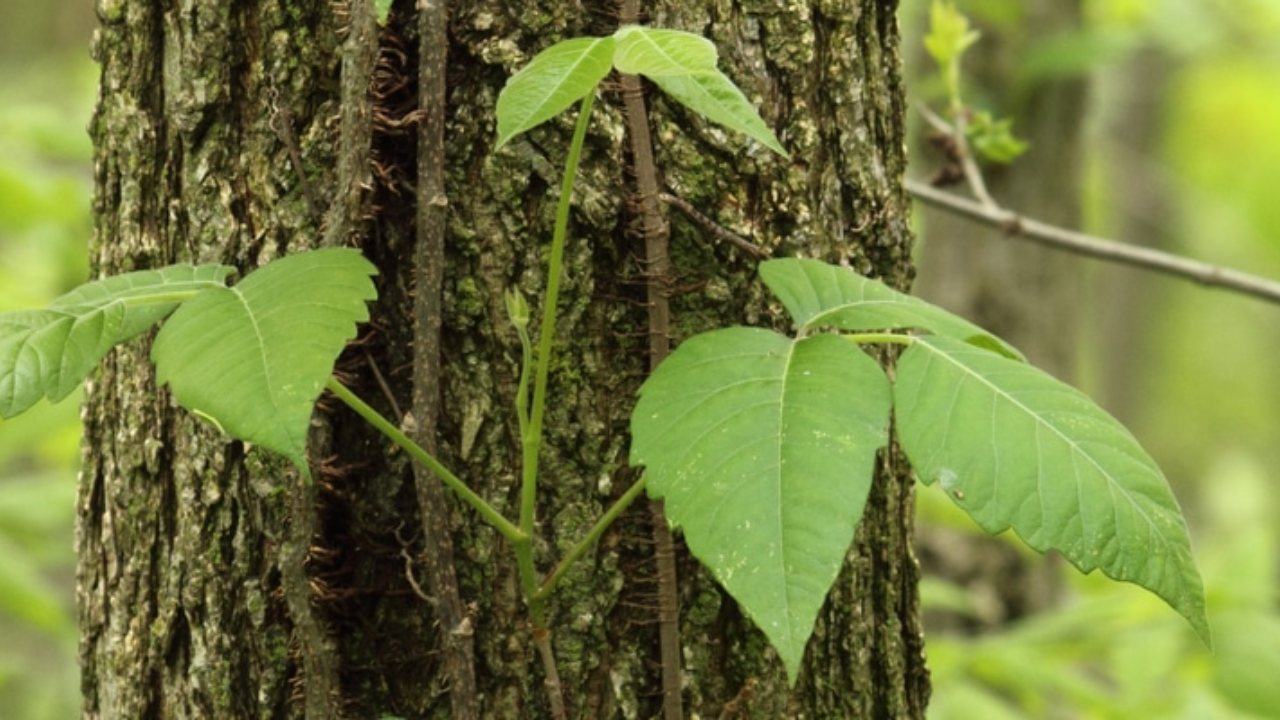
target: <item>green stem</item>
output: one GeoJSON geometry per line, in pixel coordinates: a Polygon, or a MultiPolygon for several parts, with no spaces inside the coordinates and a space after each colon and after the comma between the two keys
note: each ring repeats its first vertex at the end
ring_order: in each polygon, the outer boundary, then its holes
{"type": "Polygon", "coordinates": [[[572,141],[569,149],[555,223],[548,269],[547,288],[540,331],[532,406],[527,434],[523,439],[522,488],[520,515],[520,529],[527,534],[532,536],[537,483],[539,455],[542,438],[548,379],[556,321],[556,312],[563,268],[563,261],[572,190],[584,141],[594,97],[594,91],[583,97],[572,141]]]}
{"type": "Polygon", "coordinates": [[[891,333],[852,333],[841,336],[849,341],[858,344],[895,344],[909,346],[915,342],[915,336],[891,333]]]}
{"type": "Polygon", "coordinates": [[[539,343],[535,363],[533,398],[527,425],[522,431],[522,480],[519,525],[522,538],[514,542],[523,595],[528,603],[531,624],[536,629],[547,629],[545,598],[538,596],[538,579],[532,544],[536,503],[539,455],[542,439],[548,381],[556,321],[556,312],[560,287],[572,192],[594,99],[594,90],[586,95],[581,102],[575,130],[568,153],[556,217],[548,268],[547,288],[539,336],[539,343]]]}
{"type": "Polygon", "coordinates": [[[482,517],[512,543],[530,542],[529,536],[513,524],[429,453],[406,435],[397,427],[364,402],[332,376],[325,385],[329,390],[376,429],[405,451],[415,460],[427,468],[466,502],[476,509],[482,517]]]}
{"type": "Polygon", "coordinates": [[[643,477],[637,481],[611,506],[582,539],[576,543],[544,581],[533,596],[535,600],[544,601],[550,594],[568,570],[600,537],[610,526],[644,490],[647,478],[643,477]]]}

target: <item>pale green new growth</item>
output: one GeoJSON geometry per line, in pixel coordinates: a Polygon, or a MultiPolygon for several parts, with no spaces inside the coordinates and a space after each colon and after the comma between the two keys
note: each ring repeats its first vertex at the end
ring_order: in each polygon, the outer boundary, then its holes
{"type": "Polygon", "coordinates": [[[205,288],[222,286],[234,269],[223,265],[186,265],[124,274],[85,284],[53,301],[47,309],[0,314],[0,417],[14,417],[43,397],[55,402],[67,396],[84,380],[113,346],[140,334],[171,313],[180,302],[205,288]]]}
{"type": "Polygon", "coordinates": [[[669,522],[682,529],[687,545],[770,639],[794,683],[817,615],[850,546],[873,475],[875,452],[885,444],[891,396],[887,379],[873,358],[836,336],[825,335],[795,340],[768,330],[739,327],[708,332],[683,342],[643,385],[632,418],[631,464],[644,465],[650,495],[664,499],[669,522]]]}
{"type": "MultiPolygon", "coordinates": [[[[950,113],[957,118],[958,126],[963,128],[964,140],[985,159],[998,163],[1009,163],[1026,151],[1028,144],[1012,134],[1012,118],[996,119],[987,111],[974,112],[965,106],[961,91],[960,61],[964,54],[981,36],[971,28],[968,20],[950,0],[934,0],[930,15],[930,29],[923,42],[927,50],[937,63],[949,95],[950,113]]],[[[964,154],[968,154],[968,148],[963,148],[964,154]]]]}
{"type": "Polygon", "coordinates": [[[1012,118],[995,119],[988,111],[978,111],[973,113],[966,129],[968,139],[973,148],[984,158],[992,162],[1007,164],[1021,156],[1028,149],[1028,143],[1014,136],[1012,130],[1012,118]]]}
{"type": "Polygon", "coordinates": [[[285,455],[305,471],[307,433],[314,404],[329,377],[338,354],[355,333],[357,323],[368,319],[365,303],[377,296],[370,278],[376,270],[357,250],[341,248],[322,250],[282,258],[253,273],[233,287],[211,289],[186,302],[164,325],[151,350],[159,381],[170,385],[179,404],[214,419],[226,433],[285,455]]]}
{"type": "Polygon", "coordinates": [[[954,3],[949,0],[934,0],[931,8],[929,33],[924,40],[925,47],[941,69],[953,108],[960,107],[960,80],[959,67],[961,56],[981,37],[978,32],[971,29],[967,18],[955,8],[954,3]]]}
{"type": "Polygon", "coordinates": [[[966,50],[980,39],[980,33],[972,29],[966,16],[959,12],[951,0],[934,0],[931,7],[929,32],[924,41],[927,50],[939,65],[946,65],[957,62],[966,50]]]}

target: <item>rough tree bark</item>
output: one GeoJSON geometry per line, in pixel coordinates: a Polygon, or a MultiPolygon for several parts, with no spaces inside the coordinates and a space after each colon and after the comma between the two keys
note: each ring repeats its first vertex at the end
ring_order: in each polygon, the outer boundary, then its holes
{"type": "MultiPolygon", "coordinates": [[[[99,273],[184,261],[222,261],[248,270],[281,254],[327,243],[359,246],[381,269],[375,318],[338,364],[363,397],[407,425],[433,424],[439,454],[487,498],[513,515],[518,493],[518,437],[512,413],[519,349],[506,321],[501,291],[514,286],[537,299],[571,113],[494,153],[493,106],[504,79],[536,52],[566,35],[613,32],[615,2],[463,0],[448,3],[446,101],[418,107],[418,40],[442,5],[397,0],[386,28],[367,23],[368,0],[245,0],[221,3],[102,0],[95,52],[102,66],[102,92],[94,122],[97,229],[91,253],[99,273]],[[439,294],[439,367],[415,342],[415,292],[439,294]],[[415,241],[415,224],[443,228],[443,267],[414,274],[415,241]],[[433,146],[423,118],[444,122],[443,176],[418,167],[433,146]],[[424,419],[425,398],[438,398],[438,413],[424,419]],[[444,191],[422,199],[438,178],[444,191]]],[[[285,464],[221,435],[175,406],[155,383],[144,340],[113,353],[89,390],[77,534],[84,716],[98,718],[448,717],[468,706],[480,717],[537,718],[548,712],[540,668],[527,635],[512,554],[464,505],[423,495],[405,458],[331,402],[317,412],[311,450],[318,482],[306,489],[285,464]],[[449,581],[439,563],[452,566],[458,604],[446,609],[449,581]],[[424,523],[423,506],[441,515],[424,523]]],[[[911,278],[908,206],[901,188],[903,112],[894,1],[802,1],[648,3],[642,10],[652,22],[709,35],[723,52],[723,65],[753,98],[794,155],[788,162],[726,135],[658,97],[648,96],[663,187],[776,252],[838,260],[904,288],[911,278]]],[[[823,611],[797,687],[791,690],[761,635],[685,554],[680,559],[685,708],[701,717],[920,718],[928,692],[916,606],[917,569],[910,551],[912,487],[900,454],[886,452],[846,567],[823,611]]],[[[620,97],[610,89],[591,129],[574,209],[545,452],[538,561],[545,570],[636,477],[626,466],[628,402],[647,368],[643,243],[627,232],[630,174],[620,97]]],[[[653,718],[661,703],[649,513],[638,509],[628,514],[569,576],[553,603],[555,643],[572,718],[653,718]]],[[[750,259],[677,214],[671,222],[673,341],[721,324],[772,319],[750,259]]]]}

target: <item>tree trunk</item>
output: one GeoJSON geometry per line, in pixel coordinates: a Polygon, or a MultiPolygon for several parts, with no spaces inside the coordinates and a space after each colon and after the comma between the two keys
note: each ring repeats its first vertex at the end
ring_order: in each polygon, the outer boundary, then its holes
{"type": "MultiPolygon", "coordinates": [[[[1113,211],[1108,214],[1105,234],[1130,243],[1167,250],[1173,246],[1176,199],[1170,177],[1164,174],[1157,158],[1167,142],[1164,125],[1169,113],[1165,112],[1172,84],[1180,69],[1179,57],[1155,47],[1141,47],[1126,57],[1124,64],[1105,78],[1102,123],[1105,133],[1107,199],[1113,211]]],[[[1105,408],[1127,424],[1137,420],[1143,399],[1142,380],[1148,373],[1141,360],[1157,353],[1152,331],[1167,290],[1147,273],[1105,264],[1094,273],[1089,288],[1095,312],[1091,345],[1098,358],[1098,396],[1105,408]],[[1105,308],[1123,308],[1124,312],[1110,312],[1105,308]]]]}
{"type": "MultiPolygon", "coordinates": [[[[385,27],[373,27],[367,0],[184,3],[100,2],[102,92],[92,131],[96,143],[95,266],[104,273],[192,260],[227,262],[246,271],[276,256],[321,244],[355,244],[382,269],[374,318],[339,362],[339,370],[380,412],[413,426],[434,425],[438,455],[512,518],[518,502],[519,439],[513,414],[519,352],[501,298],[515,286],[537,305],[572,112],[494,153],[493,102],[506,78],[538,51],[569,35],[612,33],[617,9],[609,2],[568,12],[565,3],[459,0],[448,7],[446,103],[418,103],[420,36],[431,37],[439,4],[398,0],[385,27]],[[415,238],[443,240],[441,267],[414,269],[415,238]],[[442,122],[445,142],[434,196],[429,122],[442,122]],[[435,370],[430,349],[414,351],[415,334],[439,332],[435,370]],[[440,328],[421,317],[425,294],[440,300],[440,328]]],[[[305,488],[287,464],[221,435],[172,404],[147,363],[147,341],[113,352],[88,393],[77,541],[85,716],[94,718],[547,717],[548,706],[509,548],[465,506],[446,495],[432,501],[404,458],[338,406],[322,401],[310,447],[317,483],[305,488]]],[[[905,288],[911,277],[907,203],[901,189],[903,111],[894,2],[705,2],[645,6],[652,23],[707,34],[721,50],[723,63],[794,154],[786,161],[726,134],[650,93],[660,182],[722,224],[774,250],[840,261],[905,288]]],[[[678,554],[685,706],[691,717],[921,718],[928,691],[916,605],[917,570],[910,548],[913,486],[901,454],[886,451],[848,562],[821,615],[798,685],[791,689],[762,635],[685,553],[678,554]]],[[[607,88],[591,128],[575,198],[543,456],[536,559],[544,572],[637,477],[626,463],[629,407],[647,365],[644,242],[632,234],[629,161],[620,97],[607,88]]],[[[639,507],[626,515],[569,575],[551,604],[555,645],[570,718],[648,718],[659,713],[661,694],[651,517],[639,507]]],[[[776,322],[754,277],[754,261],[674,213],[671,222],[673,340],[729,323],[776,322]]]]}

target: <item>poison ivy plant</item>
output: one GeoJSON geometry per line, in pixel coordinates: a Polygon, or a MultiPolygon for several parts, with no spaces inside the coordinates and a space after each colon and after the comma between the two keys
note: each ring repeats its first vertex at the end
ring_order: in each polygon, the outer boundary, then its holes
{"type": "Polygon", "coordinates": [[[1030,546],[1040,551],[1057,550],[1083,572],[1099,569],[1112,578],[1134,582],[1156,593],[1187,618],[1206,644],[1209,638],[1200,578],[1192,560],[1187,529],[1164,475],[1126,429],[1082,394],[1033,367],[940,335],[918,336],[897,362],[895,386],[897,425],[902,445],[922,482],[937,483],[987,532],[995,534],[1012,527],[1030,546]]]}
{"type": "Polygon", "coordinates": [[[509,78],[499,98],[496,109],[498,128],[497,147],[501,147],[513,137],[552,118],[594,90],[611,69],[615,43],[613,38],[573,38],[556,44],[540,53],[518,73],[509,78]]]}
{"type": "MultiPolygon", "coordinates": [[[[159,380],[169,385],[177,401],[232,436],[283,454],[307,477],[306,440],[313,406],[324,387],[441,479],[512,544],[539,654],[551,657],[546,599],[565,572],[644,489],[663,500],[672,524],[683,530],[689,548],[764,631],[794,684],[818,613],[853,539],[874,474],[876,453],[887,443],[893,413],[904,449],[925,484],[937,483],[989,533],[1012,528],[1036,550],[1058,550],[1079,568],[1134,582],[1162,596],[1208,642],[1203,593],[1180,512],[1158,468],[1119,424],[1081,395],[1027,364],[1014,348],[970,322],[846,269],[799,258],[763,263],[760,275],[794,319],[795,336],[758,328],[727,328],[684,341],[643,384],[632,419],[631,463],[645,468],[644,478],[628,489],[544,579],[534,563],[534,499],[570,197],[596,87],[611,69],[644,76],[696,113],[786,153],[740,90],[716,68],[715,46],[691,33],[628,26],[605,38],[578,38],[553,45],[511,78],[498,101],[498,146],[581,102],[556,218],[537,353],[526,330],[530,308],[513,292],[506,300],[523,348],[517,412],[523,461],[519,524],[512,522],[397,427],[331,377],[334,362],[374,299],[373,266],[353,249],[332,249],[287,256],[226,287],[230,267],[176,266],[89,283],[40,310],[0,315],[0,415],[17,414],[42,397],[61,398],[82,381],[109,349],[166,319],[151,349],[159,380]],[[906,346],[891,376],[861,347],[870,343],[906,346]]],[[[973,39],[966,26],[951,16],[944,38],[953,61],[973,39]]]]}
{"type": "Polygon", "coordinates": [[[844,268],[809,259],[764,262],[760,268],[761,279],[780,300],[801,333],[827,328],[851,331],[866,331],[882,329],[919,329],[964,340],[975,345],[986,347],[1016,359],[1023,359],[1015,348],[970,322],[922,300],[900,292],[877,280],[861,276],[844,268]]]}
{"type": "Polygon", "coordinates": [[[632,420],[632,464],[644,465],[651,495],[664,498],[671,523],[683,529],[689,548],[764,631],[794,682],[815,617],[849,547],[872,478],[874,453],[884,445],[892,406],[903,448],[924,484],[937,483],[989,533],[1012,528],[1036,550],[1058,550],[1083,572],[1099,569],[1112,578],[1134,582],[1154,592],[1185,617],[1204,642],[1210,641],[1201,582],[1191,556],[1187,530],[1164,476],[1127,431],[1086,397],[1024,362],[1014,349],[971,323],[846,269],[804,259],[779,259],[761,264],[761,276],[792,316],[799,331],[796,340],[765,330],[738,328],[708,332],[685,341],[644,383],[632,420]],[[856,344],[907,345],[897,365],[891,402],[883,397],[890,380],[856,344]],[[884,330],[914,330],[923,334],[890,334],[884,330]],[[824,334],[825,327],[851,334],[824,334]]]}

